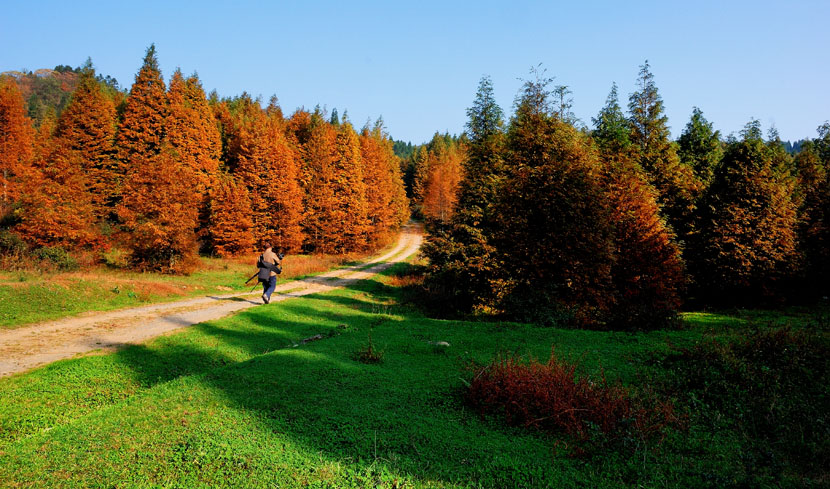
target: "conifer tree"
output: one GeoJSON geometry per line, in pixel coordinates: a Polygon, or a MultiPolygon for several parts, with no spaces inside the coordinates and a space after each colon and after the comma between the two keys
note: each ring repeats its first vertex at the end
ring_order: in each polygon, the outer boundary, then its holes
{"type": "Polygon", "coordinates": [[[493,284],[499,264],[496,259],[496,251],[491,242],[496,226],[494,209],[505,175],[503,152],[505,135],[503,112],[495,101],[492,83],[489,77],[483,77],[479,84],[475,100],[468,110],[467,132],[470,140],[466,158],[464,162],[464,176],[460,184],[457,210],[451,222],[447,226],[435,225],[430,228],[423,250],[430,263],[425,283],[435,299],[441,299],[446,307],[462,312],[493,307],[496,301],[493,284]]]}
{"type": "Polygon", "coordinates": [[[392,143],[383,131],[382,120],[378,121],[370,132],[368,127],[364,128],[360,136],[361,157],[364,167],[364,181],[366,192],[369,243],[373,245],[380,244],[390,237],[391,233],[399,229],[408,215],[408,204],[405,196],[398,158],[394,153],[392,143]]]}
{"type": "Polygon", "coordinates": [[[695,106],[689,122],[678,140],[678,155],[683,164],[693,169],[696,177],[704,186],[710,183],[713,173],[723,154],[719,131],[713,130],[713,125],[705,119],[701,110],[695,106]]]}
{"type": "Polygon", "coordinates": [[[297,155],[287,140],[279,113],[275,112],[270,116],[260,107],[259,103],[245,94],[235,101],[236,106],[231,127],[226,127],[228,142],[228,165],[239,180],[247,186],[250,197],[254,224],[253,228],[255,243],[259,245],[269,240],[276,246],[290,252],[298,250],[304,240],[301,226],[303,197],[299,179],[299,167],[297,155]]]}
{"type": "Polygon", "coordinates": [[[224,257],[242,255],[253,251],[254,247],[252,211],[247,187],[231,175],[225,175],[217,177],[217,181],[210,191],[210,234],[211,246],[218,255],[224,257]]]}
{"type": "Polygon", "coordinates": [[[197,263],[197,247],[195,231],[199,210],[194,206],[191,194],[183,190],[182,182],[187,181],[189,171],[181,164],[177,152],[171,147],[165,145],[160,148],[160,152],[144,160],[141,166],[133,170],[124,184],[123,198],[117,210],[129,234],[130,261],[137,269],[158,271],[164,273],[190,273],[197,263]]]}
{"type": "Polygon", "coordinates": [[[605,152],[614,154],[626,152],[630,150],[632,145],[630,137],[630,126],[619,104],[617,84],[613,82],[611,90],[606,100],[605,106],[601,109],[596,118],[592,118],[595,128],[591,134],[598,147],[605,152]]]}
{"type": "Polygon", "coordinates": [[[208,104],[205,94],[198,77],[194,75],[185,79],[180,70],[176,70],[170,82],[168,93],[169,106],[165,130],[166,139],[178,153],[182,164],[192,173],[193,193],[200,198],[206,195],[214,180],[218,171],[221,152],[221,135],[214,115],[208,104]]]}
{"type": "Polygon", "coordinates": [[[35,142],[35,151],[32,168],[27,173],[26,192],[22,197],[22,207],[19,214],[20,221],[14,228],[26,241],[35,246],[59,246],[70,249],[87,248],[104,248],[106,244],[95,227],[96,207],[90,188],[90,180],[85,168],[86,163],[77,151],[73,151],[59,138],[52,137],[56,126],[55,116],[47,116],[42,120],[35,142]]]}
{"type": "Polygon", "coordinates": [[[673,232],[668,228],[660,215],[656,191],[640,167],[624,153],[604,153],[605,176],[611,221],[614,229],[614,257],[611,272],[613,288],[613,301],[606,319],[607,324],[614,329],[648,329],[664,326],[676,317],[685,287],[684,265],[673,232]]]}
{"type": "Polygon", "coordinates": [[[21,183],[25,179],[27,170],[33,157],[34,132],[30,119],[26,116],[22,94],[12,79],[6,76],[0,76],[0,222],[4,221],[12,212],[21,194],[21,183]]]}
{"type": "Polygon", "coordinates": [[[511,170],[501,192],[497,216],[499,230],[494,241],[502,263],[510,263],[503,269],[504,307],[510,314],[523,319],[549,321],[569,315],[578,323],[595,323],[606,313],[613,252],[613,238],[606,201],[600,177],[600,165],[596,154],[583,134],[551,114],[549,80],[537,76],[536,80],[526,82],[520,94],[507,138],[507,161],[511,170]]]}
{"type": "Polygon", "coordinates": [[[800,201],[799,216],[799,243],[803,255],[801,283],[798,289],[803,296],[813,298],[821,297],[830,293],[830,175],[827,164],[821,160],[814,142],[806,141],[794,161],[797,172],[797,188],[800,201]]]}
{"type": "Polygon", "coordinates": [[[736,304],[750,304],[775,297],[782,280],[792,274],[796,255],[796,205],[792,199],[794,184],[793,177],[775,166],[774,154],[764,142],[758,121],[750,121],[742,133],[742,139],[728,144],[721,164],[715,172],[712,183],[703,199],[704,206],[701,210],[700,233],[695,245],[695,275],[699,293],[713,301],[731,300],[736,304]]]}
{"type": "Polygon", "coordinates": [[[638,152],[637,161],[650,177],[650,181],[658,190],[658,200],[666,217],[681,241],[685,241],[692,231],[694,208],[700,189],[700,184],[695,177],[691,168],[680,162],[674,145],[669,138],[668,118],[664,115],[663,102],[659,94],[647,61],[641,66],[637,84],[638,90],[631,94],[629,101],[631,132],[631,140],[638,152]]]}
{"type": "Polygon", "coordinates": [[[115,160],[116,110],[113,100],[109,97],[95,77],[95,71],[89,59],[81,70],[80,80],[68,105],[59,117],[55,134],[56,144],[62,146],[61,151],[65,152],[67,157],[75,159],[86,176],[89,187],[83,190],[92,194],[96,217],[101,220],[112,210],[107,199],[118,182],[115,160]]]}
{"type": "MultiPolygon", "coordinates": [[[[141,67],[127,97],[117,135],[117,154],[121,167],[118,172],[122,178],[129,178],[130,173],[160,153],[162,145],[165,140],[168,109],[167,96],[163,79],[158,64],[155,46],[151,45],[148,49],[141,67]]],[[[113,197],[118,198],[119,189],[115,188],[113,197]]]]}

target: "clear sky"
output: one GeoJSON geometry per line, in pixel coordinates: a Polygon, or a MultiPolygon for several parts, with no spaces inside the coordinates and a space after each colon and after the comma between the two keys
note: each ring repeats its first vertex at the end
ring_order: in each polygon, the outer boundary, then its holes
{"type": "Polygon", "coordinates": [[[481,75],[491,75],[499,104],[510,114],[514,97],[530,67],[541,63],[557,84],[569,85],[573,93],[575,115],[588,125],[604,103],[612,82],[617,81],[623,107],[633,89],[639,66],[648,58],[675,137],[681,133],[695,105],[724,135],[739,131],[751,117],[761,120],[765,130],[774,124],[785,141],[816,136],[816,127],[830,116],[830,0],[754,1],[531,1],[339,1],[163,1],[119,2],[5,0],[0,20],[0,71],[47,68],[62,64],[78,66],[90,56],[99,73],[110,75],[129,88],[148,46],[155,42],[162,70],[167,80],[177,66],[186,74],[197,71],[207,92],[215,88],[222,97],[246,92],[266,100],[275,93],[286,115],[301,106],[346,109],[355,126],[382,115],[392,137],[420,144],[437,131],[462,132],[481,75]]]}

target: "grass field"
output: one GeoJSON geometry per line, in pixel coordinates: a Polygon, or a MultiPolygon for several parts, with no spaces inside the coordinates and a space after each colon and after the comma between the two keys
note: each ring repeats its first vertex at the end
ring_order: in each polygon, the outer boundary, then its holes
{"type": "MultiPolygon", "coordinates": [[[[634,387],[645,377],[660,375],[661,366],[648,360],[676,346],[690,346],[704,337],[724,337],[760,323],[786,323],[798,328],[812,321],[811,311],[794,311],[790,314],[746,312],[733,314],[689,313],[682,329],[644,333],[622,333],[544,328],[531,325],[432,320],[401,302],[401,289],[390,285],[389,272],[376,280],[364,281],[354,288],[258,307],[114,353],[62,361],[26,374],[0,379],[0,487],[387,487],[739,487],[743,439],[733,431],[711,429],[693,418],[687,429],[670,431],[664,444],[587,459],[571,457],[562,447],[568,439],[501,425],[498,419],[482,418],[463,404],[461,394],[471,363],[484,364],[502,351],[546,360],[552,345],[566,358],[581,359],[581,373],[594,376],[603,368],[608,377],[634,387]],[[382,354],[382,363],[368,365],[354,360],[368,345],[369,337],[382,354]],[[300,340],[319,334],[324,338],[306,343],[300,340]],[[448,341],[449,348],[432,345],[436,341],[448,341]]],[[[772,479],[769,488],[788,484],[772,479]]]]}
{"type": "MultiPolygon", "coordinates": [[[[235,259],[201,258],[201,267],[190,276],[175,276],[152,273],[138,273],[116,268],[101,267],[77,272],[54,272],[30,270],[0,271],[0,328],[18,327],[27,324],[69,316],[88,311],[104,311],[206,295],[250,291],[256,280],[246,286],[245,282],[255,270],[256,256],[235,259]]],[[[301,278],[354,262],[363,257],[359,255],[289,255],[284,262],[284,271],[279,281],[301,278]]]]}

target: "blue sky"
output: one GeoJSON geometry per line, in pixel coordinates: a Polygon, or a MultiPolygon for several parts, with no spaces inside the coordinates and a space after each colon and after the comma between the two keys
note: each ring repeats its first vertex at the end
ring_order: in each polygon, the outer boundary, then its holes
{"type": "Polygon", "coordinates": [[[587,125],[603,104],[613,81],[617,82],[624,107],[633,89],[639,66],[648,58],[675,137],[679,135],[696,105],[723,134],[738,132],[751,117],[761,120],[765,130],[774,124],[785,141],[816,136],[815,128],[830,116],[830,1],[673,1],[469,2],[440,1],[386,2],[237,2],[200,1],[84,2],[12,0],[5,2],[0,24],[0,71],[47,68],[60,64],[81,65],[89,55],[100,73],[111,75],[127,88],[133,81],[147,47],[155,42],[163,72],[167,80],[177,66],[187,74],[197,71],[206,89],[227,97],[244,91],[267,98],[276,93],[286,114],[301,106],[346,109],[355,126],[382,115],[392,137],[418,143],[429,139],[435,131],[461,133],[481,75],[491,75],[499,104],[510,114],[513,100],[530,67],[542,63],[548,74],[573,90],[574,112],[587,125]]]}

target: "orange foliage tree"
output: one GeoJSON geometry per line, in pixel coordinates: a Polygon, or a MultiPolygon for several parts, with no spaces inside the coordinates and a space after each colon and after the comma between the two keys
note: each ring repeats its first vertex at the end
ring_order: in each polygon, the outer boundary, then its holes
{"type": "Polygon", "coordinates": [[[212,247],[219,256],[234,256],[249,253],[254,248],[252,211],[247,187],[231,175],[226,175],[218,178],[210,193],[210,238],[212,247]]]}
{"type": "Polygon", "coordinates": [[[195,231],[199,211],[189,186],[182,184],[190,178],[189,170],[180,163],[177,153],[171,148],[163,146],[159,153],[144,160],[142,165],[130,173],[124,184],[123,199],[118,209],[119,215],[129,233],[130,260],[135,267],[144,270],[152,270],[164,273],[189,273],[197,263],[197,246],[195,231]]]}
{"type": "Polygon", "coordinates": [[[79,83],[68,105],[59,117],[55,133],[56,143],[67,156],[76,160],[88,180],[88,192],[92,192],[96,215],[99,219],[106,216],[110,210],[107,199],[118,180],[118,176],[115,172],[115,161],[116,109],[113,101],[105,92],[95,77],[95,71],[89,59],[82,69],[79,83]]]}
{"type": "Polygon", "coordinates": [[[303,242],[303,232],[300,224],[302,213],[302,192],[299,182],[299,168],[296,153],[285,136],[282,119],[275,107],[267,112],[262,110],[258,102],[246,95],[233,101],[223,124],[225,128],[228,151],[228,165],[237,178],[249,188],[254,226],[254,240],[258,245],[268,241],[289,252],[299,250],[303,242]]]}
{"type": "Polygon", "coordinates": [[[777,148],[763,142],[759,121],[751,121],[742,132],[743,139],[728,144],[721,164],[716,170],[711,185],[702,199],[703,205],[700,214],[700,234],[693,246],[696,279],[699,294],[713,302],[746,305],[777,297],[782,280],[791,275],[795,264],[797,240],[797,211],[793,196],[795,181],[787,168],[778,166],[775,161],[777,148]]]}
{"type": "Polygon", "coordinates": [[[96,227],[96,209],[89,176],[85,170],[85,161],[61,139],[52,137],[55,127],[54,117],[47,117],[43,119],[36,138],[34,164],[28,173],[27,190],[21,199],[20,221],[14,229],[28,242],[36,246],[59,246],[70,249],[104,247],[105,243],[96,227]]]}
{"type": "Polygon", "coordinates": [[[24,103],[20,90],[10,77],[0,76],[0,220],[5,219],[12,211],[20,195],[20,191],[34,152],[33,143],[34,133],[31,122],[26,115],[24,108],[24,103]]]}
{"type": "MultiPolygon", "coordinates": [[[[146,163],[159,153],[165,139],[168,105],[164,82],[158,64],[155,47],[151,45],[148,49],[143,62],[128,96],[117,135],[117,154],[120,165],[117,172],[120,177],[125,177],[134,169],[146,163]]],[[[120,190],[117,186],[113,191],[113,195],[117,200],[120,190]]]]}
{"type": "Polygon", "coordinates": [[[414,198],[419,199],[416,204],[424,218],[445,222],[449,221],[453,215],[458,197],[459,186],[463,176],[462,162],[465,158],[466,147],[446,135],[441,135],[436,133],[430,143],[426,147],[425,160],[420,153],[416,158],[415,179],[413,187],[414,198]]]}
{"type": "Polygon", "coordinates": [[[366,192],[369,243],[378,244],[385,240],[391,232],[398,230],[408,217],[408,202],[405,195],[399,160],[394,153],[391,140],[383,133],[381,120],[377,122],[372,131],[365,127],[360,136],[361,156],[364,166],[364,180],[366,192]]]}

